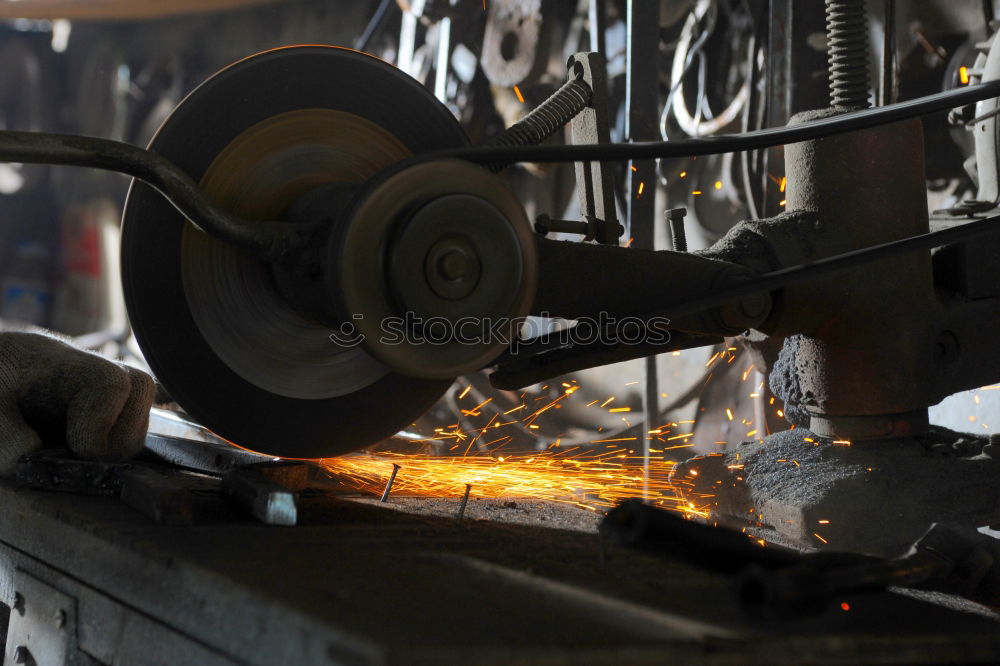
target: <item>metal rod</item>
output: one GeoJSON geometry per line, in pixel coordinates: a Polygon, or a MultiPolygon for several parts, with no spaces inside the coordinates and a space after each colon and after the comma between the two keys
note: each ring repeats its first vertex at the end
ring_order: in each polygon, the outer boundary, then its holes
{"type": "Polygon", "coordinates": [[[880,97],[879,104],[882,106],[893,103],[895,99],[895,53],[896,49],[895,34],[896,29],[895,12],[895,0],[884,0],[883,11],[883,41],[880,84],[880,97]]]}
{"type": "MultiPolygon", "coordinates": [[[[626,87],[626,136],[629,141],[645,141],[657,138],[659,114],[657,56],[659,48],[659,21],[660,3],[647,0],[627,0],[626,87]]],[[[651,159],[631,160],[627,172],[627,209],[629,234],[632,238],[632,248],[655,250],[655,198],[656,190],[655,161],[651,159]]],[[[656,355],[645,358],[644,375],[642,443],[643,479],[643,500],[648,501],[650,466],[650,438],[646,431],[654,428],[659,415],[659,396],[656,355]]]]}
{"type": "Polygon", "coordinates": [[[287,223],[243,220],[224,211],[213,204],[190,177],[170,161],[155,153],[126,143],[104,139],[69,135],[13,131],[0,131],[0,161],[88,167],[124,173],[145,182],[166,197],[181,214],[208,234],[236,247],[269,261],[283,261],[291,259],[306,242],[313,229],[287,223]]]}
{"type": "Polygon", "coordinates": [[[386,503],[390,494],[394,481],[401,466],[394,463],[392,472],[387,482],[380,500],[381,503],[386,503]]]}
{"type": "Polygon", "coordinates": [[[436,98],[444,104],[447,100],[447,93],[446,89],[448,69],[450,60],[451,22],[451,18],[445,17],[439,21],[438,28],[438,39],[436,56],[434,93],[436,98]]]}
{"type": "Polygon", "coordinates": [[[605,55],[605,40],[606,18],[605,0],[589,0],[588,15],[590,51],[605,55]]]}
{"type": "Polygon", "coordinates": [[[413,0],[409,7],[409,11],[404,11],[402,16],[398,51],[396,64],[399,69],[408,74],[414,76],[412,69],[418,19],[422,14],[426,0],[413,0]]]}

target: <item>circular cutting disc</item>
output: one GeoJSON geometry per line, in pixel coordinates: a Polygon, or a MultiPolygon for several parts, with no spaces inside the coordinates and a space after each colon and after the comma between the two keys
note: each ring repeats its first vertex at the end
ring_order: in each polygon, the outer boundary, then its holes
{"type": "MultiPolygon", "coordinates": [[[[186,411],[223,437],[248,448],[284,457],[324,457],[352,451],[380,440],[409,425],[447,389],[448,381],[414,379],[393,373],[358,347],[349,348],[333,343],[330,328],[303,318],[279,296],[269,266],[199,232],[153,189],[135,181],[127,199],[123,222],[122,267],[126,304],[136,337],[155,376],[186,411]]],[[[331,183],[360,184],[381,169],[415,153],[467,144],[465,134],[447,109],[414,80],[376,58],[341,48],[307,46],[278,49],[247,58],[216,74],[188,96],[161,127],[149,146],[192,176],[214,202],[244,219],[280,219],[294,202],[316,187],[331,183]]]]}

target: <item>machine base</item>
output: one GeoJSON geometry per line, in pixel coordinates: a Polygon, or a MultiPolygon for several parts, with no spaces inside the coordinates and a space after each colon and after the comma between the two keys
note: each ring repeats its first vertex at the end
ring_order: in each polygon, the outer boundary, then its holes
{"type": "Polygon", "coordinates": [[[972,527],[988,526],[1000,521],[1000,460],[991,459],[990,439],[934,427],[922,435],[903,439],[851,442],[823,439],[808,430],[798,429],[777,433],[764,440],[743,442],[730,452],[695,458],[678,465],[673,478],[692,483],[692,495],[711,507],[712,517],[723,523],[745,525],[764,538],[797,548],[859,552],[888,557],[900,556],[935,522],[972,527]]]}

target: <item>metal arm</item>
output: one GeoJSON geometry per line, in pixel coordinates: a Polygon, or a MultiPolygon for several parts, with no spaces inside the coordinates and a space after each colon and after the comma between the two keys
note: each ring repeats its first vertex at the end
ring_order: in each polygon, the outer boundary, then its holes
{"type": "Polygon", "coordinates": [[[171,162],[155,153],[122,142],[82,136],[13,131],[0,131],[0,161],[87,167],[123,173],[141,180],[157,190],[186,218],[210,235],[268,261],[283,262],[289,260],[304,243],[308,235],[302,226],[280,222],[243,220],[222,210],[209,201],[191,178],[171,162]]]}

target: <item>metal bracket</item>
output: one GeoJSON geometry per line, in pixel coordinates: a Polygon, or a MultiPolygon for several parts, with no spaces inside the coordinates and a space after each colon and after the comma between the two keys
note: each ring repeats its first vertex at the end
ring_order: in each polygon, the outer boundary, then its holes
{"type": "MultiPolygon", "coordinates": [[[[577,53],[570,57],[568,64],[570,76],[583,80],[592,90],[589,105],[573,118],[571,124],[573,145],[610,143],[610,125],[608,109],[606,64],[600,53],[577,53]]],[[[617,219],[615,202],[613,170],[609,162],[576,162],[576,178],[580,201],[581,217],[585,220],[597,220],[597,241],[603,244],[616,245],[623,231],[617,219]]]]}
{"type": "Polygon", "coordinates": [[[5,648],[4,665],[24,664],[32,666],[78,666],[82,661],[78,658],[77,641],[77,604],[76,599],[52,587],[22,570],[17,570],[15,574],[15,601],[11,612],[5,648]]]}

